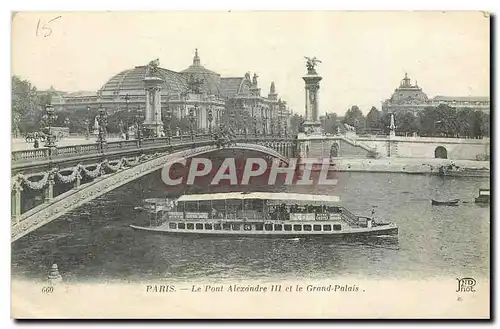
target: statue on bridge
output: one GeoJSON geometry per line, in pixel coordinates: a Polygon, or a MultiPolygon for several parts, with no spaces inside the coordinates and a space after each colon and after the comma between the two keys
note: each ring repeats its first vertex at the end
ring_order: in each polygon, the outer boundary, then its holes
{"type": "Polygon", "coordinates": [[[315,67],[316,67],[318,63],[322,63],[320,60],[315,57],[312,58],[308,57],[304,57],[306,60],[306,65],[308,72],[308,74],[314,75],[317,74],[315,67]]]}
{"type": "Polygon", "coordinates": [[[156,59],[151,61],[150,62],[147,66],[146,76],[149,77],[156,77],[159,72],[159,67],[160,63],[159,62],[159,58],[156,59]]]}

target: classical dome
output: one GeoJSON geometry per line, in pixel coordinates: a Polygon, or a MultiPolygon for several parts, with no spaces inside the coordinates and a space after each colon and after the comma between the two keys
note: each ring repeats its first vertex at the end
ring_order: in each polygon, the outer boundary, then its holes
{"type": "Polygon", "coordinates": [[[186,69],[181,72],[188,81],[192,79],[198,79],[202,81],[202,90],[212,95],[220,95],[220,75],[217,73],[207,69],[201,65],[200,60],[197,49],[193,58],[193,64],[186,69]]]}
{"type": "Polygon", "coordinates": [[[428,99],[427,95],[422,91],[422,87],[421,89],[416,82],[415,85],[411,85],[411,80],[405,72],[405,77],[401,81],[400,86],[396,89],[392,96],[390,100],[393,103],[425,103],[428,99]]]}
{"type": "MultiPolygon", "coordinates": [[[[127,94],[131,96],[145,95],[144,84],[143,80],[146,76],[147,66],[136,66],[135,68],[129,69],[121,72],[112,77],[100,90],[101,96],[123,96],[127,94]]],[[[187,90],[188,87],[186,79],[182,74],[162,68],[158,68],[158,74],[163,80],[162,96],[177,95],[187,90]]]]}

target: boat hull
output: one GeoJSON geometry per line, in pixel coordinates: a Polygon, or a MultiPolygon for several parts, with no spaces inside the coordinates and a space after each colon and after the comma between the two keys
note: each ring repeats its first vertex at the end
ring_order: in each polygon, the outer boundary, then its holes
{"type": "Polygon", "coordinates": [[[145,232],[182,236],[213,237],[240,237],[263,238],[334,238],[357,237],[398,236],[398,228],[393,224],[389,224],[370,228],[363,228],[340,231],[322,232],[298,232],[292,231],[288,232],[282,231],[278,232],[274,231],[270,232],[264,231],[256,232],[254,231],[246,233],[243,231],[218,231],[184,230],[171,230],[163,228],[153,227],[145,227],[133,225],[129,225],[132,229],[145,232]]]}
{"type": "Polygon", "coordinates": [[[431,204],[433,205],[442,206],[458,206],[458,204],[460,200],[456,199],[456,200],[447,201],[443,201],[431,200],[431,204]]]}

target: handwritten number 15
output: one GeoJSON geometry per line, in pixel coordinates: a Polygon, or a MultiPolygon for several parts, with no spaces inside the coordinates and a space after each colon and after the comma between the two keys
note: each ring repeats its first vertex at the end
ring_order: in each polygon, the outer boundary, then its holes
{"type": "Polygon", "coordinates": [[[36,36],[38,36],[41,34],[45,37],[47,37],[51,35],[52,33],[52,29],[49,27],[50,23],[62,17],[61,15],[50,20],[46,23],[42,23],[40,19],[38,21],[36,31],[36,36]]]}

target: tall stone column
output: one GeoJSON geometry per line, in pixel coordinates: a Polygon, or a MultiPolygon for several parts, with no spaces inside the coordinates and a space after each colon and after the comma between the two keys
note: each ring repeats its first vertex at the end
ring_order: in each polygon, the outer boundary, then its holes
{"type": "Polygon", "coordinates": [[[318,93],[320,87],[319,83],[323,78],[317,74],[315,70],[308,70],[308,74],[303,77],[303,79],[305,82],[305,102],[306,118],[304,124],[305,132],[308,133],[315,133],[313,134],[321,133],[321,125],[318,114],[319,112],[319,91],[318,93]]]}
{"type": "Polygon", "coordinates": [[[13,187],[12,196],[12,217],[15,219],[16,223],[19,223],[19,218],[21,214],[21,193],[23,190],[21,184],[16,182],[13,187]]]}
{"type": "Polygon", "coordinates": [[[143,79],[144,84],[146,93],[145,120],[143,124],[146,129],[152,130],[154,134],[157,138],[162,134],[163,130],[163,124],[161,114],[161,87],[163,83],[162,79],[158,77],[147,77],[143,79]]]}

